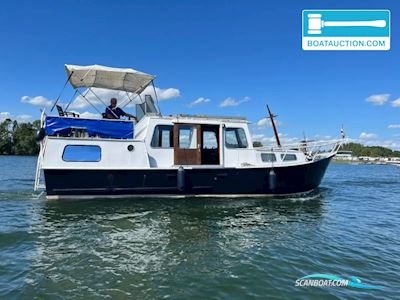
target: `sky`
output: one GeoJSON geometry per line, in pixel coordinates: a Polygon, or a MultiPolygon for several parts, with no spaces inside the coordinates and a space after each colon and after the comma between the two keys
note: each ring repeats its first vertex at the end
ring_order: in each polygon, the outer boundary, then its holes
{"type": "MultiPolygon", "coordinates": [[[[162,113],[166,115],[180,113],[243,116],[248,118],[254,138],[266,144],[271,142],[272,130],[265,119],[267,103],[278,117],[279,131],[284,141],[291,142],[305,135],[309,138],[339,138],[342,124],[349,139],[369,145],[381,145],[400,150],[400,61],[398,19],[400,8],[398,1],[287,1],[155,1],[103,1],[77,0],[39,1],[10,1],[1,3],[0,18],[0,120],[9,117],[23,122],[38,119],[42,108],[49,110],[62,89],[66,79],[64,64],[88,65],[97,64],[115,67],[128,67],[155,75],[162,113]],[[391,9],[391,51],[303,51],[301,47],[301,14],[303,9],[391,9]]],[[[92,108],[74,103],[73,109],[89,116],[95,112],[92,108]]],[[[74,91],[69,85],[61,96],[61,103],[68,103],[74,91]]]]}

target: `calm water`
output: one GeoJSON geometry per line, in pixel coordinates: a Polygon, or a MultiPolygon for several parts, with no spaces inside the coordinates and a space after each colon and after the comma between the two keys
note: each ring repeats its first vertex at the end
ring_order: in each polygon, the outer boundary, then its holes
{"type": "Polygon", "coordinates": [[[35,157],[0,157],[2,168],[0,176],[0,299],[65,298],[111,298],[115,299],[192,298],[231,299],[264,298],[318,299],[325,298],[376,298],[387,299],[400,298],[400,168],[388,166],[359,166],[331,164],[319,192],[306,197],[287,199],[189,199],[183,200],[135,199],[50,202],[32,192],[35,164],[35,157]],[[323,288],[294,286],[295,279],[313,273],[327,273],[346,277],[357,276],[365,283],[385,286],[383,290],[362,290],[339,287],[323,288]]]}

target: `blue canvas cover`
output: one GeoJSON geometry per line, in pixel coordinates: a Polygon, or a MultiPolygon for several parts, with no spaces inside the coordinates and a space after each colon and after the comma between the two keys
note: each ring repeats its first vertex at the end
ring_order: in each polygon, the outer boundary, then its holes
{"type": "Polygon", "coordinates": [[[83,129],[87,132],[90,137],[98,136],[104,138],[129,139],[134,139],[134,123],[129,121],[109,120],[93,119],[71,118],[51,116],[47,116],[45,120],[45,128],[46,134],[50,136],[55,135],[66,135],[70,134],[72,129],[83,129]]]}

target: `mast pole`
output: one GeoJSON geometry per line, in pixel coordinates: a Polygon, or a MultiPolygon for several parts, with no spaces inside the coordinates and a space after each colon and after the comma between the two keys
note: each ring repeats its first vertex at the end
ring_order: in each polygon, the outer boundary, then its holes
{"type": "Polygon", "coordinates": [[[275,115],[273,115],[268,105],[267,104],[267,109],[269,114],[269,118],[271,121],[271,122],[273,129],[276,141],[278,147],[281,147],[281,145],[279,137],[275,123],[274,118],[275,117],[277,116],[275,115]]]}

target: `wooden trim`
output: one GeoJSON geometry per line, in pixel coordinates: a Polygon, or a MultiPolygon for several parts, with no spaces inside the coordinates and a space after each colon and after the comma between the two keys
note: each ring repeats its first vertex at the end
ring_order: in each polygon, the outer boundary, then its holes
{"type": "Polygon", "coordinates": [[[174,165],[201,165],[201,125],[197,124],[175,123],[174,126],[174,165]],[[184,126],[192,127],[196,127],[196,149],[183,149],[179,148],[179,129],[184,126]]]}

